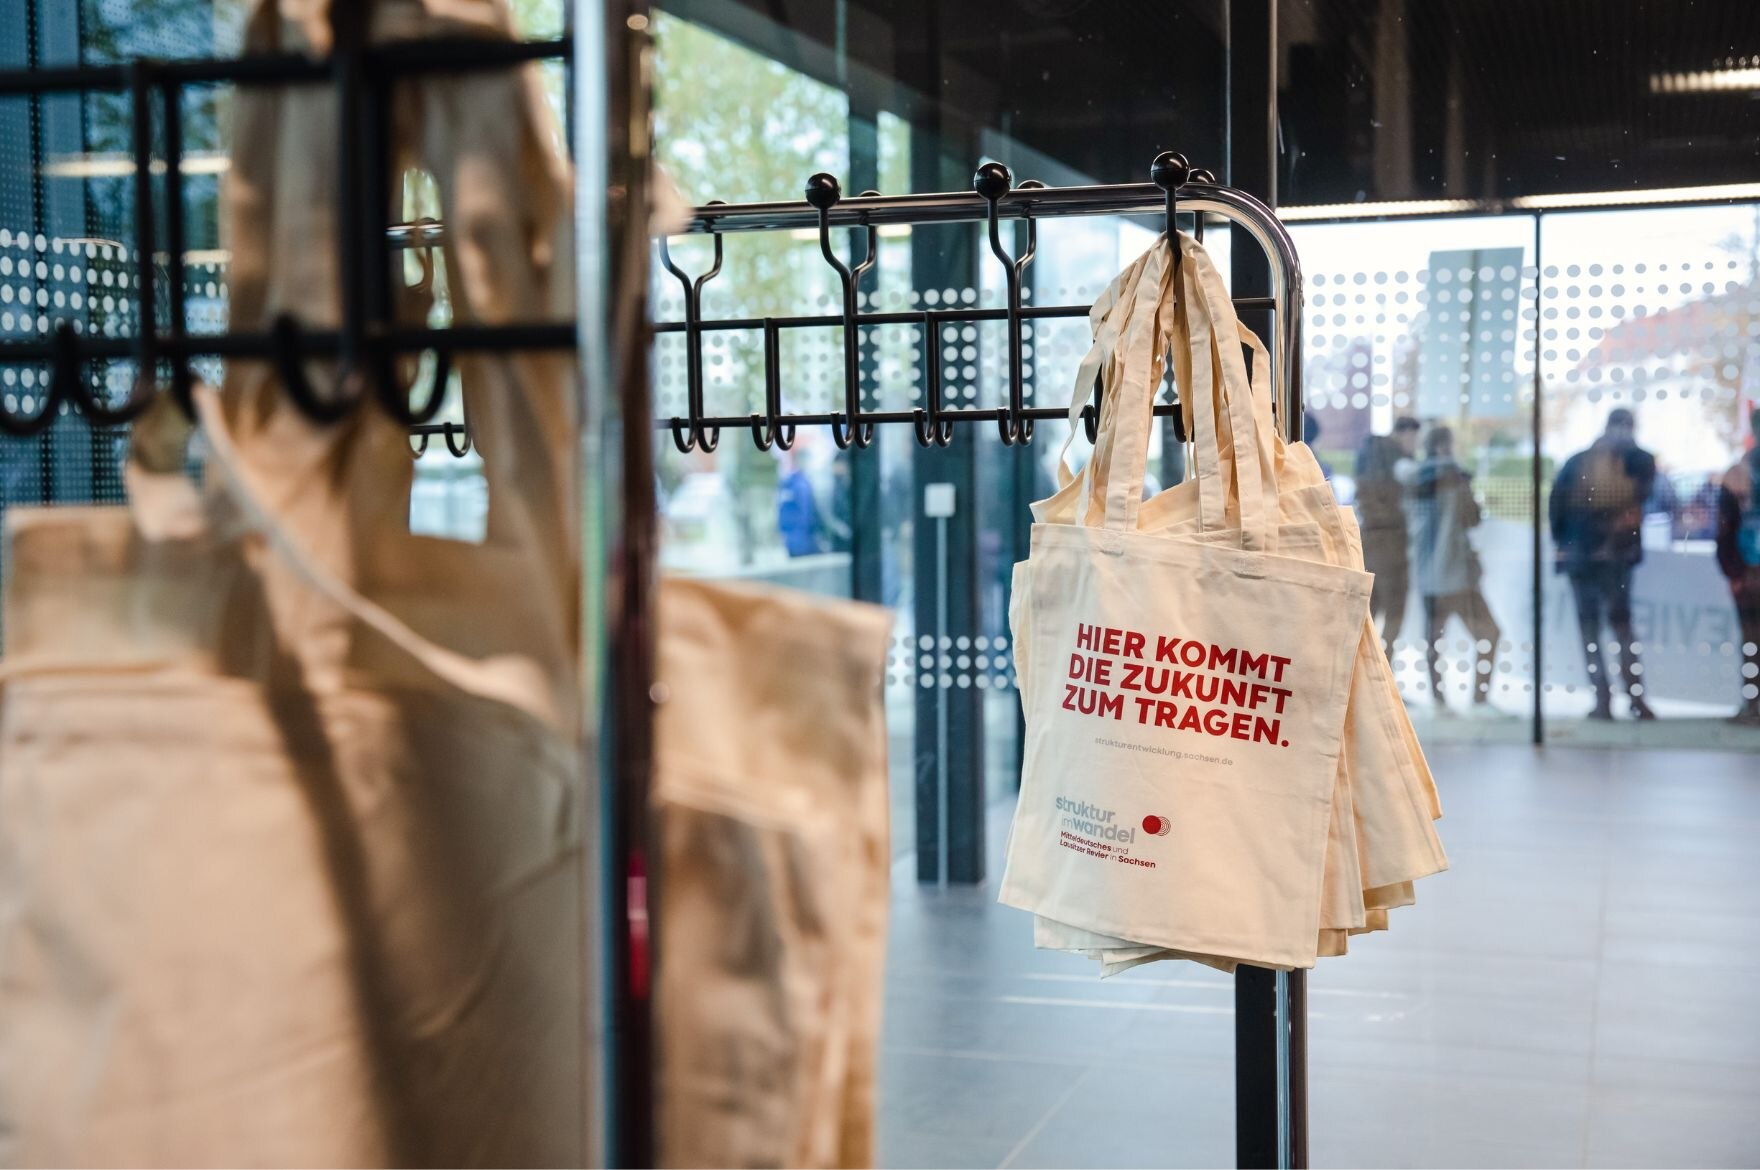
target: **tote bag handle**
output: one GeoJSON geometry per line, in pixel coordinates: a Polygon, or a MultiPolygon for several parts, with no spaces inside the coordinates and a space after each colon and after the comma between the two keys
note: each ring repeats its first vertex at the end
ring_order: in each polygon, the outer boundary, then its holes
{"type": "MultiPolygon", "coordinates": [[[[1112,531],[1136,528],[1145,472],[1155,390],[1159,384],[1165,356],[1171,352],[1194,442],[1201,529],[1243,528],[1243,548],[1267,550],[1274,540],[1276,507],[1272,433],[1260,429],[1253,391],[1241,353],[1239,323],[1207,253],[1187,237],[1180,236],[1181,259],[1176,293],[1168,248],[1158,248],[1138,280],[1135,304],[1118,343],[1123,362],[1113,362],[1117,387],[1109,399],[1105,430],[1090,466],[1086,493],[1098,493],[1103,501],[1100,522],[1112,531]]],[[[1093,522],[1088,508],[1083,509],[1084,522],[1093,522]]]]}

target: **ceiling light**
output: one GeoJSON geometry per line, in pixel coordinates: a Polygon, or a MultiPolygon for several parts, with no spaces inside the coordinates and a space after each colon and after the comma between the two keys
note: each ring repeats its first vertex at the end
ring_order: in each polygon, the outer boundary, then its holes
{"type": "MultiPolygon", "coordinates": [[[[133,155],[119,152],[59,156],[47,162],[41,170],[46,177],[89,179],[133,176],[135,169],[133,155]]],[[[189,152],[182,157],[180,170],[183,175],[222,174],[230,168],[230,159],[223,151],[189,152]]],[[[155,159],[150,162],[150,173],[162,176],[166,171],[165,160],[155,159]]]]}
{"type": "Polygon", "coordinates": [[[1744,67],[1652,74],[1649,79],[1649,89],[1652,94],[1735,92],[1760,90],[1760,68],[1744,67]]]}
{"type": "Polygon", "coordinates": [[[1760,198],[1760,183],[1733,184],[1636,190],[1552,194],[1517,197],[1508,201],[1508,207],[1519,209],[1542,209],[1608,207],[1649,204],[1730,201],[1760,198]]]}
{"type": "Polygon", "coordinates": [[[1477,200],[1455,199],[1438,199],[1285,206],[1277,209],[1278,217],[1285,221],[1358,219],[1459,213],[1486,209],[1487,205],[1477,200]]]}

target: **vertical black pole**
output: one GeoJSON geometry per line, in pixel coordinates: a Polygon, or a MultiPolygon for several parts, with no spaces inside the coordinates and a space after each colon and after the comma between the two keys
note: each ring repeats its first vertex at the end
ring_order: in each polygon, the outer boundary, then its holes
{"type": "MultiPolygon", "coordinates": [[[[884,554],[881,489],[885,444],[898,438],[881,427],[872,446],[839,453],[839,459],[848,459],[850,476],[849,509],[851,572],[851,596],[859,600],[882,601],[882,558],[884,554]]],[[[848,191],[858,193],[877,188],[879,159],[878,111],[870,106],[867,87],[851,87],[846,84],[849,107],[848,121],[849,153],[848,191]]],[[[878,352],[870,337],[858,337],[863,408],[875,410],[879,371],[878,352]]],[[[857,263],[868,244],[864,232],[848,232],[849,264],[857,263]]],[[[861,275],[857,292],[871,294],[878,288],[879,267],[878,263],[861,275]]],[[[838,0],[840,37],[838,47],[840,72],[847,65],[847,47],[843,39],[845,0],[838,0]]]]}
{"type": "MultiPolygon", "coordinates": [[[[187,233],[183,175],[182,88],[176,81],[163,81],[160,95],[164,122],[165,181],[168,325],[169,334],[175,343],[182,343],[187,332],[186,279],[184,260],[187,233]]],[[[187,407],[191,390],[189,361],[179,349],[173,355],[171,363],[171,386],[176,399],[187,407]]],[[[149,378],[153,372],[142,370],[138,375],[149,378]]]]}
{"type": "MultiPolygon", "coordinates": [[[[1305,1103],[1305,974],[1242,966],[1237,973],[1235,989],[1237,1164],[1242,1167],[1305,1167],[1307,1163],[1305,1103]]],[[[1277,142],[1277,0],[1230,0],[1228,7],[1228,182],[1276,206],[1277,142]]],[[[1235,296],[1265,296],[1272,292],[1267,259],[1244,240],[1232,249],[1232,290],[1235,296]]],[[[1299,411],[1280,420],[1287,437],[1300,439],[1302,422],[1299,411]]],[[[1246,324],[1267,336],[1261,314],[1242,314],[1246,324]]]]}
{"type": "MultiPolygon", "coordinates": [[[[961,637],[970,641],[982,632],[978,494],[979,490],[978,428],[964,428],[947,448],[915,449],[912,454],[914,622],[917,644],[911,648],[916,666],[915,752],[917,871],[918,881],[976,885],[985,874],[983,689],[958,685],[961,637]]],[[[977,283],[976,233],[963,226],[943,229],[918,228],[911,237],[912,275],[918,288],[962,288],[977,283]]],[[[942,124],[912,125],[911,164],[913,190],[952,190],[969,181],[970,163],[964,135],[951,144],[943,135],[942,124]]],[[[938,361],[945,341],[931,334],[920,345],[924,361],[938,361]]],[[[950,384],[948,405],[955,405],[950,384]]]]}
{"type": "MultiPolygon", "coordinates": [[[[1029,505],[1055,487],[1055,481],[1041,483],[1038,447],[1022,443],[1002,453],[1009,462],[1010,477],[1006,496],[1007,558],[997,567],[1001,575],[1000,611],[992,616],[996,626],[992,634],[1012,638],[1007,617],[1012,587],[1012,564],[1026,559],[1030,548],[1032,519],[1029,505]]],[[[1018,700],[1011,699],[1013,734],[1014,785],[1017,789],[1024,765],[1025,729],[1024,709],[1018,700]]],[[[1035,359],[1025,385],[1029,405],[1041,405],[1037,392],[1043,363],[1035,359]]],[[[1027,248],[1027,224],[1017,221],[1013,226],[1010,254],[1019,257],[1027,248]]],[[[1066,424],[1060,422],[1047,427],[1042,423],[1037,438],[1061,446],[1061,431],[1066,424]]],[[[1037,332],[1045,323],[1036,323],[1032,337],[1034,356],[1043,352],[1043,343],[1037,332]]],[[[1023,293],[1030,291],[1033,269],[1030,264],[1022,274],[1023,293]]]]}
{"type": "Polygon", "coordinates": [[[1533,217],[1535,286],[1533,330],[1533,400],[1531,406],[1532,443],[1531,480],[1533,645],[1532,714],[1531,743],[1540,747],[1544,741],[1543,682],[1545,621],[1544,604],[1543,525],[1548,517],[1543,501],[1545,482],[1542,461],[1543,403],[1542,355],[1543,318],[1542,290],[1542,246],[1543,216],[1537,212],[1533,217]]]}
{"type": "Polygon", "coordinates": [[[652,990],[657,928],[655,847],[647,817],[652,753],[654,596],[657,531],[647,340],[651,126],[649,112],[649,20],[646,0],[573,0],[577,251],[581,432],[578,460],[582,510],[583,764],[588,786],[584,914],[583,1047],[588,1056],[582,1125],[585,1166],[631,1167],[656,1166],[651,1057],[652,990]]]}

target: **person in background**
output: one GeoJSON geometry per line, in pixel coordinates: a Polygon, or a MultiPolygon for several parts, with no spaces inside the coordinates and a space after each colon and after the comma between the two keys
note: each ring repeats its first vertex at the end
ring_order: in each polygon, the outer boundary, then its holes
{"type": "Polygon", "coordinates": [[[853,488],[850,455],[840,452],[832,458],[829,470],[830,481],[825,504],[819,516],[820,527],[825,537],[828,552],[849,552],[853,544],[852,508],[853,504],[853,488]]]}
{"type": "Polygon", "coordinates": [[[1470,474],[1455,460],[1451,428],[1438,425],[1425,436],[1423,461],[1402,460],[1395,469],[1405,493],[1411,571],[1423,601],[1426,629],[1426,661],[1433,703],[1439,711],[1447,708],[1439,665],[1440,643],[1450,616],[1459,617],[1477,647],[1471,714],[1478,718],[1498,715],[1490,703],[1491,675],[1501,631],[1491,614],[1481,588],[1482,567],[1467,535],[1480,522],[1480,511],[1473,494],[1470,474]]]}
{"type": "Polygon", "coordinates": [[[1656,476],[1656,458],[1635,443],[1635,418],[1630,410],[1616,407],[1608,416],[1603,435],[1586,450],[1567,459],[1555,480],[1548,506],[1557,570],[1569,577],[1575,602],[1588,677],[1596,692],[1596,705],[1589,718],[1611,720],[1611,687],[1600,645],[1604,621],[1615,635],[1623,680],[1634,719],[1650,720],[1656,717],[1644,698],[1631,614],[1631,592],[1634,570],[1643,558],[1641,531],[1644,503],[1651,497],[1656,476]]]}
{"type": "Polygon", "coordinates": [[[1319,421],[1311,411],[1303,411],[1303,442],[1310,447],[1326,481],[1330,484],[1333,474],[1333,469],[1320,455],[1315,444],[1322,431],[1319,421]]]}
{"type": "Polygon", "coordinates": [[[798,457],[791,450],[780,453],[781,469],[777,487],[777,524],[788,557],[796,557],[816,554],[824,551],[821,529],[821,520],[810,478],[798,457]]]}
{"type": "Polygon", "coordinates": [[[1421,424],[1414,418],[1405,415],[1397,419],[1389,435],[1366,435],[1355,460],[1355,507],[1362,538],[1365,567],[1374,577],[1371,604],[1371,614],[1379,621],[1382,641],[1390,661],[1403,624],[1409,589],[1408,535],[1401,486],[1395,474],[1396,465],[1415,456],[1421,424]]]}
{"type": "Polygon", "coordinates": [[[1750,414],[1750,427],[1756,443],[1724,476],[1719,490],[1715,543],[1717,563],[1729,583],[1738,618],[1743,652],[1742,703],[1731,721],[1741,726],[1760,727],[1760,407],[1750,414]]]}

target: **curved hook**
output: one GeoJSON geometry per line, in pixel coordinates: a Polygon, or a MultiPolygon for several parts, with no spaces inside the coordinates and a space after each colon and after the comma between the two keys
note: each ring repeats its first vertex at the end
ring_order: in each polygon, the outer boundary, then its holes
{"type": "Polygon", "coordinates": [[[448,450],[454,457],[462,458],[471,452],[474,442],[474,436],[467,416],[461,424],[444,423],[443,438],[448,450]],[[456,432],[462,439],[462,445],[455,445],[453,438],[456,432]]]}
{"type": "Polygon", "coordinates": [[[432,293],[436,268],[433,243],[425,238],[428,229],[440,227],[440,221],[432,216],[423,216],[409,222],[408,226],[411,230],[414,237],[422,240],[421,246],[416,249],[418,262],[422,269],[422,274],[416,285],[410,286],[409,291],[419,296],[432,293]]]}
{"type": "Polygon", "coordinates": [[[925,384],[924,393],[925,407],[914,410],[912,419],[916,442],[924,448],[949,446],[954,430],[954,420],[943,417],[940,342],[937,333],[941,323],[941,314],[933,310],[925,310],[922,314],[921,334],[923,354],[925,358],[925,384]]]}
{"type": "MultiPolygon", "coordinates": [[[[703,422],[706,414],[703,379],[701,313],[702,288],[721,271],[723,260],[723,241],[721,233],[711,232],[713,254],[711,267],[693,280],[672,259],[666,237],[659,238],[659,252],[663,268],[678,280],[683,293],[685,314],[687,403],[688,429],[681,429],[681,420],[674,418],[671,426],[675,444],[682,454],[697,450],[713,452],[719,444],[719,428],[708,426],[703,422]]],[[[718,205],[724,201],[711,201],[711,205],[718,205]]]]}
{"type": "Polygon", "coordinates": [[[420,459],[428,450],[430,436],[429,432],[422,431],[414,433],[413,438],[419,440],[419,444],[411,448],[411,455],[413,459],[420,459]]]}
{"type": "Polygon", "coordinates": [[[841,188],[837,178],[827,173],[818,173],[809,178],[804,194],[806,201],[818,211],[820,252],[839,278],[841,291],[844,362],[844,412],[830,411],[830,427],[833,441],[838,449],[865,449],[873,443],[875,424],[861,421],[859,374],[859,342],[855,290],[857,281],[877,260],[877,229],[867,224],[867,254],[853,270],[838,259],[831,244],[829,212],[841,200],[841,188]]]}
{"type": "MultiPolygon", "coordinates": [[[[1215,185],[1217,181],[1216,176],[1206,168],[1194,168],[1190,173],[1188,181],[1196,184],[1215,185]]],[[[1204,213],[1201,211],[1194,213],[1194,241],[1202,245],[1204,237],[1204,213]]]]}
{"type": "Polygon", "coordinates": [[[58,326],[52,341],[53,353],[44,391],[44,403],[35,415],[16,414],[0,405],[0,431],[14,437],[28,437],[41,432],[53,422],[58,413],[59,404],[66,399],[70,386],[80,378],[80,352],[77,337],[68,326],[65,332],[58,326]]]}
{"type": "Polygon", "coordinates": [[[763,415],[755,413],[750,416],[754,442],[760,451],[768,452],[774,448],[786,451],[795,446],[796,425],[781,423],[780,358],[779,328],[774,318],[765,318],[763,324],[765,407],[763,415]]]}
{"type": "Polygon", "coordinates": [[[397,385],[394,381],[382,378],[374,382],[382,405],[392,417],[405,426],[415,426],[428,423],[438,414],[444,403],[451,376],[451,356],[448,350],[436,349],[433,375],[428,393],[419,407],[411,407],[408,397],[410,388],[397,385]]]}
{"type": "MultiPolygon", "coordinates": [[[[309,419],[318,423],[332,423],[344,417],[358,404],[359,392],[328,399],[320,398],[314,393],[304,371],[304,331],[292,313],[282,313],[275,318],[270,327],[270,345],[271,357],[288,395],[298,410],[309,419]]],[[[339,386],[358,381],[353,371],[345,369],[338,382],[339,386]]]]}
{"type": "MultiPolygon", "coordinates": [[[[974,177],[974,189],[987,203],[988,240],[992,253],[1004,264],[1008,337],[1008,402],[998,418],[1000,439],[1006,447],[1030,442],[1034,429],[1033,419],[1024,417],[1024,368],[1022,350],[1022,274],[1036,252],[1036,226],[1030,215],[1025,216],[1028,232],[1027,245],[1020,257],[1010,257],[1000,241],[999,201],[1012,191],[1012,176],[1007,167],[997,161],[981,165],[974,177]]],[[[1044,186],[1036,183],[1022,184],[1027,189],[1044,186]]]]}
{"type": "Polygon", "coordinates": [[[120,405],[113,407],[105,403],[81,375],[82,352],[78,335],[71,323],[63,320],[57,323],[53,337],[52,381],[58,401],[75,403],[94,426],[116,426],[131,422],[148,408],[156,392],[155,372],[150,348],[139,346],[136,375],[128,397],[120,405]]]}

